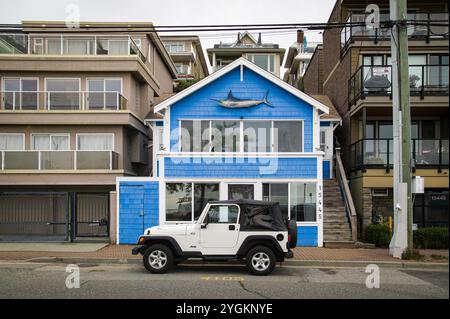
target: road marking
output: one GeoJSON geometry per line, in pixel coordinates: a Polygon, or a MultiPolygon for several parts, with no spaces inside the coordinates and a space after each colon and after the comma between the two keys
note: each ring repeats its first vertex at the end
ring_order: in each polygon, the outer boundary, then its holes
{"type": "Polygon", "coordinates": [[[206,281],[243,281],[246,280],[242,277],[236,276],[225,276],[221,277],[215,276],[203,276],[199,279],[206,281]]]}

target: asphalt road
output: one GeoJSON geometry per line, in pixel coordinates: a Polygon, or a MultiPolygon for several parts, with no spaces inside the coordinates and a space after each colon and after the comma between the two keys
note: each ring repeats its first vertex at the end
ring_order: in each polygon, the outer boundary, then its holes
{"type": "Polygon", "coordinates": [[[219,265],[186,265],[174,267],[171,273],[162,275],[149,274],[141,265],[122,264],[110,265],[80,264],[80,288],[67,289],[66,282],[68,274],[65,264],[10,263],[4,262],[0,264],[0,298],[181,298],[185,299],[196,298],[236,298],[240,299],[253,298],[269,299],[274,298],[442,298],[449,298],[449,271],[435,270],[413,270],[380,268],[380,288],[366,288],[366,279],[368,275],[363,268],[325,268],[278,266],[271,276],[261,277],[249,275],[244,266],[232,265],[226,267],[219,265]]]}

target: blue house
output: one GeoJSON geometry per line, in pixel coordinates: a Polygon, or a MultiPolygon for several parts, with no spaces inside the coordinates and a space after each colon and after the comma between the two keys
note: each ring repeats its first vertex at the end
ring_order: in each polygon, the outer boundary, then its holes
{"type": "Polygon", "coordinates": [[[298,221],[298,246],[323,246],[323,179],[332,178],[333,128],[340,119],[329,115],[330,111],[326,103],[304,93],[245,59],[240,58],[181,92],[155,106],[154,111],[157,115],[149,122],[153,132],[153,176],[145,178],[120,178],[117,183],[118,197],[118,216],[117,221],[118,243],[134,243],[145,227],[165,223],[192,223],[198,218],[207,202],[212,200],[249,199],[278,201],[285,217],[298,221]]]}

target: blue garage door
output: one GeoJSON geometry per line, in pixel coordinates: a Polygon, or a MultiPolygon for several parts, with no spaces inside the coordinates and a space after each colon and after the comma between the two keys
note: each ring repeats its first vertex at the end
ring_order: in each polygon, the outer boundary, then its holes
{"type": "Polygon", "coordinates": [[[121,181],[119,184],[119,227],[118,244],[136,244],[139,237],[147,227],[158,225],[159,221],[159,183],[156,181],[135,181],[121,181]]]}

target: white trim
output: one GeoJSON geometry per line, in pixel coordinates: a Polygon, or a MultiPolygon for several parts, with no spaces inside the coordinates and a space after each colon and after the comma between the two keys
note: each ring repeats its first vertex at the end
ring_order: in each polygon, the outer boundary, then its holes
{"type": "Polygon", "coordinates": [[[317,159],[317,174],[319,177],[316,186],[316,211],[317,233],[317,243],[318,247],[323,247],[323,221],[324,217],[323,208],[323,177],[322,179],[323,173],[322,171],[323,167],[323,161],[322,157],[317,159]]]}
{"type": "MultiPolygon", "coordinates": [[[[18,132],[19,133],[10,132],[6,133],[0,132],[0,136],[3,135],[21,135],[23,137],[22,140],[22,150],[0,150],[1,151],[24,151],[25,149],[25,141],[26,135],[27,134],[18,132]]],[[[2,163],[4,163],[3,160],[2,163]]]]}
{"type": "Polygon", "coordinates": [[[245,58],[241,57],[205,78],[177,94],[160,103],[154,108],[154,112],[158,112],[191,94],[213,81],[233,70],[237,67],[241,65],[245,66],[285,90],[292,94],[298,98],[315,107],[327,114],[329,114],[329,108],[325,105],[312,97],[290,85],[271,73],[259,67],[245,58]]]}
{"type": "MultiPolygon", "coordinates": [[[[99,151],[111,151],[115,152],[115,133],[102,133],[98,132],[100,133],[76,133],[76,141],[75,139],[76,145],[75,150],[79,151],[78,146],[78,136],[86,136],[91,135],[89,136],[95,135],[93,136],[104,135],[112,135],[112,149],[110,150],[96,150],[99,151]]],[[[86,151],[84,150],[79,150],[82,151],[86,151]]]]}
{"type": "Polygon", "coordinates": [[[71,147],[70,140],[71,142],[70,133],[62,133],[54,132],[50,133],[42,132],[44,133],[39,132],[37,133],[30,133],[30,150],[41,151],[54,151],[56,150],[51,150],[51,145],[50,143],[50,148],[47,150],[35,150],[34,147],[34,136],[39,135],[47,135],[50,137],[49,141],[51,144],[51,137],[54,136],[67,136],[68,138],[68,149],[66,150],[60,150],[63,151],[70,151],[71,149],[71,147]]]}
{"type": "MultiPolygon", "coordinates": [[[[40,93],[39,89],[40,85],[39,81],[39,77],[33,77],[9,76],[5,76],[7,77],[2,77],[1,86],[0,92],[5,92],[20,92],[18,93],[27,92],[36,93],[37,98],[36,99],[36,110],[40,109],[40,93]],[[23,91],[22,80],[36,80],[37,86],[37,90],[35,91],[23,91]],[[10,91],[5,89],[5,80],[19,80],[19,87],[20,85],[19,91],[10,91]]],[[[13,110],[16,110],[16,103],[14,103],[13,108],[13,110]]],[[[22,101],[20,101],[20,108],[22,108],[22,101]]],[[[5,105],[1,105],[0,108],[3,109],[5,105]]],[[[15,95],[14,93],[14,97],[15,99],[15,95]]],[[[22,98],[22,94],[20,97],[22,98]]]]}

